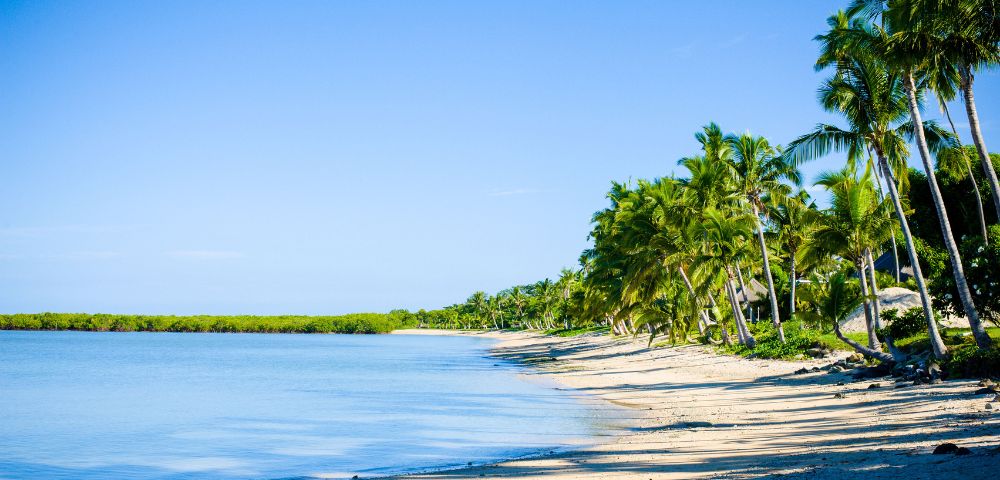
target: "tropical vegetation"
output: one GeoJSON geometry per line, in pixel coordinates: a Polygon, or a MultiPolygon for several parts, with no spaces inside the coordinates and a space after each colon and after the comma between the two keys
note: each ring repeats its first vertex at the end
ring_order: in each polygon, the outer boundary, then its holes
{"type": "Polygon", "coordinates": [[[938,359],[997,357],[987,324],[1000,322],[1000,184],[995,176],[999,158],[988,153],[977,112],[974,85],[976,74],[1000,61],[1000,2],[993,0],[855,0],[828,19],[828,30],[815,37],[820,47],[815,67],[828,75],[818,89],[819,105],[840,118],[839,124],[820,123],[783,147],[752,133],[728,133],[712,122],[695,134],[701,150],[677,161],[682,173],[631,183],[613,183],[607,195],[610,205],[592,216],[591,247],[581,254],[578,271],[565,270],[557,282],[546,280],[489,294],[479,292],[464,303],[422,314],[428,326],[588,330],[604,325],[611,334],[666,336],[673,342],[699,341],[724,344],[733,352],[788,357],[825,337],[881,362],[903,362],[923,349],[938,359]],[[847,159],[843,167],[821,174],[812,184],[826,191],[831,201],[821,208],[805,191],[800,166],[835,153],[847,159]],[[903,315],[882,309],[878,292],[893,285],[911,288],[919,295],[922,306],[903,315]],[[948,103],[962,101],[971,131],[971,146],[962,144],[948,103]],[[840,323],[860,308],[866,325],[864,334],[844,334],[840,323]],[[968,337],[938,325],[943,313],[967,324],[968,337]],[[930,99],[948,121],[948,128],[922,118],[930,99]],[[876,268],[882,256],[892,257],[891,268],[876,268]],[[507,323],[492,321],[502,313],[507,323]]]}

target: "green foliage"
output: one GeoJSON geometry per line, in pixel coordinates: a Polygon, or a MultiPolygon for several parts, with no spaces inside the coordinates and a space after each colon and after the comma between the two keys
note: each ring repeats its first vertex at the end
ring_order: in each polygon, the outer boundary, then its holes
{"type": "Polygon", "coordinates": [[[927,333],[928,328],[922,307],[913,307],[900,314],[897,309],[886,309],[881,312],[882,319],[888,324],[883,332],[877,332],[881,338],[886,334],[890,335],[895,340],[901,340],[927,333]]]}
{"type": "Polygon", "coordinates": [[[590,326],[588,327],[579,327],[568,329],[551,329],[544,332],[545,335],[552,335],[562,337],[572,337],[590,333],[607,333],[610,329],[605,326],[590,326]]]}
{"type": "Polygon", "coordinates": [[[995,377],[1000,376],[1000,348],[994,347],[987,350],[979,349],[973,342],[958,348],[953,348],[950,356],[942,366],[951,378],[972,378],[995,377]]]}
{"type": "Polygon", "coordinates": [[[217,332],[240,333],[357,333],[364,334],[387,333],[395,329],[413,326],[412,314],[402,315],[400,310],[390,314],[360,313],[332,316],[210,316],[206,315],[192,316],[176,316],[52,313],[28,314],[0,314],[0,330],[66,330],[131,332],[136,331],[165,332],[217,332]]]}
{"type": "MultiPolygon", "coordinates": [[[[1000,225],[993,225],[988,229],[989,245],[985,245],[981,238],[977,236],[965,238],[960,246],[960,254],[963,260],[964,271],[972,298],[981,317],[1000,325],[1000,225]]],[[[955,284],[950,263],[947,259],[947,254],[942,251],[945,263],[939,275],[931,278],[929,290],[934,300],[934,307],[950,314],[963,314],[963,308],[955,284]]]]}
{"type": "Polygon", "coordinates": [[[743,356],[753,355],[757,358],[769,358],[788,359],[804,353],[807,349],[816,347],[825,348],[831,348],[827,343],[820,341],[819,331],[801,329],[797,322],[787,322],[783,324],[786,338],[786,342],[782,343],[775,328],[770,322],[762,321],[749,326],[757,341],[756,348],[750,349],[741,344],[735,344],[723,348],[728,352],[743,356]]]}

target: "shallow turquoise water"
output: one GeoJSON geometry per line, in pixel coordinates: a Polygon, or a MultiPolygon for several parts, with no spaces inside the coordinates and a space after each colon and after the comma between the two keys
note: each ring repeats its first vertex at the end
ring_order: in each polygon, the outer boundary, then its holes
{"type": "Polygon", "coordinates": [[[595,432],[599,421],[591,410],[569,394],[524,379],[522,367],[485,357],[490,340],[465,337],[410,336],[37,332],[1,331],[0,336],[0,478],[102,478],[177,479],[238,478],[255,479],[368,476],[461,465],[535,453],[579,443],[595,432]]]}

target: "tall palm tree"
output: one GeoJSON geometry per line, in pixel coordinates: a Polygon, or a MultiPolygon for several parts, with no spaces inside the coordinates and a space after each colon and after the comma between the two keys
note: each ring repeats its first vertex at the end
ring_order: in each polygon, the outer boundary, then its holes
{"type": "Polygon", "coordinates": [[[749,215],[734,214],[711,208],[704,212],[705,221],[701,226],[705,241],[709,246],[695,260],[694,267],[724,272],[727,280],[724,286],[725,294],[729,302],[741,341],[751,348],[756,347],[756,341],[746,325],[736,295],[734,265],[746,255],[744,243],[752,237],[756,221],[749,215]]]}
{"type": "Polygon", "coordinates": [[[821,215],[805,190],[800,190],[796,195],[783,198],[779,201],[769,201],[764,203],[773,205],[770,215],[776,227],[777,240],[788,255],[789,263],[789,277],[790,287],[789,310],[790,314],[794,315],[796,311],[796,288],[798,281],[797,261],[803,245],[811,236],[821,215]]]}
{"type": "MultiPolygon", "coordinates": [[[[887,35],[862,37],[856,48],[872,49],[882,55],[890,67],[901,72],[904,78],[915,142],[922,162],[941,229],[944,243],[949,256],[957,291],[974,337],[981,348],[988,348],[992,342],[981,321],[968,285],[957,243],[953,234],[942,194],[937,181],[928,141],[928,133],[924,128],[921,111],[922,95],[930,65],[934,59],[933,49],[926,47],[928,37],[917,30],[906,30],[913,25],[905,21],[912,16],[906,13],[898,14],[894,10],[883,15],[887,35]]],[[[984,154],[985,161],[990,162],[988,154],[984,154]]]]}
{"type": "Polygon", "coordinates": [[[518,324],[519,322],[523,327],[524,319],[523,309],[526,303],[526,299],[523,291],[520,286],[516,286],[511,289],[509,298],[516,311],[518,324]]]}
{"type": "Polygon", "coordinates": [[[822,174],[817,184],[826,187],[832,194],[831,206],[812,236],[807,248],[838,255],[852,262],[856,269],[864,297],[865,312],[870,350],[880,350],[880,343],[876,333],[878,314],[869,300],[876,298],[870,286],[865,266],[870,248],[887,242],[892,233],[888,202],[879,199],[871,179],[871,169],[867,167],[861,176],[857,176],[853,164],[849,166],[841,172],[822,174]]]}
{"type": "Polygon", "coordinates": [[[555,287],[553,282],[547,278],[535,284],[535,289],[541,311],[542,318],[546,328],[552,328],[554,320],[554,308],[555,287]]]}
{"type": "Polygon", "coordinates": [[[779,334],[780,340],[784,343],[785,337],[779,316],[777,297],[773,279],[761,215],[767,211],[764,198],[779,199],[786,196],[792,191],[786,181],[796,184],[801,183],[801,176],[794,164],[784,157],[763,137],[745,133],[740,135],[729,135],[725,138],[732,152],[730,166],[733,170],[736,189],[742,196],[755,221],[755,229],[763,264],[763,272],[766,279],[771,305],[771,313],[772,321],[779,334]]]}
{"type": "Polygon", "coordinates": [[[568,305],[573,286],[575,285],[576,279],[576,273],[574,270],[567,268],[563,268],[560,274],[560,277],[557,282],[557,285],[560,291],[563,308],[564,328],[568,330],[572,328],[572,323],[568,310],[568,305]]]}
{"type": "Polygon", "coordinates": [[[467,302],[472,308],[476,314],[477,319],[482,323],[487,313],[488,307],[488,298],[485,292],[481,291],[476,291],[469,298],[467,302]]]}
{"type": "Polygon", "coordinates": [[[842,114],[850,127],[846,130],[832,125],[820,124],[811,132],[801,136],[789,144],[785,154],[797,163],[825,156],[832,151],[846,152],[850,160],[859,161],[869,150],[875,154],[902,234],[923,308],[925,320],[934,351],[942,355],[946,350],[943,340],[938,336],[930,298],[899,190],[904,185],[905,175],[899,179],[894,172],[905,169],[907,130],[913,128],[905,122],[908,115],[907,97],[902,76],[886,67],[878,58],[863,51],[859,53],[853,38],[869,38],[877,34],[868,30],[868,25],[850,19],[845,12],[839,12],[827,20],[831,31],[815,38],[822,43],[822,52],[817,62],[817,69],[835,67],[836,73],[824,82],[819,91],[819,100],[826,110],[842,114]]]}

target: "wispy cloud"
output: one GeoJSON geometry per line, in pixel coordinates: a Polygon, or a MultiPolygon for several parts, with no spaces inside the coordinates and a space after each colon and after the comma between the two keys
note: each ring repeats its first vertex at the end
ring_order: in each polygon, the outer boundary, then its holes
{"type": "Polygon", "coordinates": [[[536,193],[541,191],[537,189],[519,188],[520,189],[498,190],[493,190],[487,193],[487,195],[495,197],[500,196],[505,196],[520,195],[536,193]]]}
{"type": "Polygon", "coordinates": [[[177,250],[173,251],[165,252],[166,255],[175,258],[200,259],[210,260],[223,259],[231,259],[242,258],[245,256],[242,252],[218,250],[177,250]]]}

